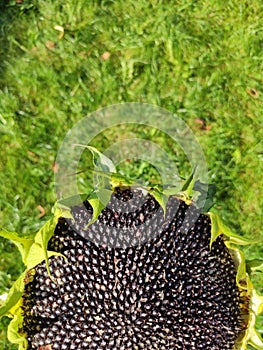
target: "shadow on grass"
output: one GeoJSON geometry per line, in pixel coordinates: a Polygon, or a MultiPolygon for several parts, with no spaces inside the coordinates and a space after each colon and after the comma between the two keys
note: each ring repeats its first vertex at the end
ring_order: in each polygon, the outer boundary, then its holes
{"type": "Polygon", "coordinates": [[[0,63],[0,78],[1,88],[4,84],[4,75],[8,54],[9,45],[7,33],[8,31],[8,27],[10,28],[12,25],[15,18],[15,14],[13,10],[11,12],[10,10],[9,3],[10,5],[10,0],[2,0],[0,3],[0,54],[1,58],[0,63]]]}
{"type": "Polygon", "coordinates": [[[16,58],[22,55],[23,52],[16,43],[16,39],[20,36],[23,29],[20,24],[19,18],[18,17],[25,14],[27,12],[32,9],[36,9],[36,6],[32,2],[21,0],[0,0],[0,58],[0,88],[6,87],[5,79],[5,75],[6,69],[8,64],[12,64],[12,60],[16,55],[16,58]]]}

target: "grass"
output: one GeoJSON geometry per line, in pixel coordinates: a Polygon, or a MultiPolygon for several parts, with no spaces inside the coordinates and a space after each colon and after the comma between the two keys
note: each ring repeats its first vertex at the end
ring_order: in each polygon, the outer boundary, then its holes
{"type": "MultiPolygon", "coordinates": [[[[2,1],[0,5],[0,136],[1,140],[0,157],[0,226],[25,234],[37,231],[50,216],[52,207],[56,199],[54,188],[54,161],[59,147],[66,133],[78,121],[89,113],[102,107],[121,102],[145,102],[158,105],[176,114],[185,121],[194,132],[205,153],[209,171],[209,180],[217,185],[215,209],[235,232],[251,237],[262,237],[263,179],[263,121],[262,110],[263,30],[261,24],[263,13],[263,3],[258,0],[248,2],[234,0],[224,3],[218,0],[197,2],[185,1],[102,1],[86,2],[82,0],[62,2],[47,0],[16,1],[2,1]],[[45,216],[40,218],[39,205],[45,209],[45,216]]],[[[0,292],[5,292],[22,269],[21,263],[16,264],[12,257],[18,258],[18,253],[8,242],[1,240],[0,292]]],[[[140,129],[128,131],[140,138],[146,138],[167,147],[167,141],[161,135],[140,129]]],[[[174,145],[169,145],[171,156],[183,175],[189,170],[182,154],[174,145]]],[[[96,139],[101,150],[121,137],[115,129],[96,139]]],[[[156,173],[141,162],[134,162],[134,167],[124,165],[124,169],[149,177],[156,173]]],[[[263,257],[263,246],[245,249],[247,259],[263,257]]],[[[255,275],[255,282],[262,294],[263,278],[255,275]]],[[[13,348],[3,340],[4,349],[13,348]]]]}

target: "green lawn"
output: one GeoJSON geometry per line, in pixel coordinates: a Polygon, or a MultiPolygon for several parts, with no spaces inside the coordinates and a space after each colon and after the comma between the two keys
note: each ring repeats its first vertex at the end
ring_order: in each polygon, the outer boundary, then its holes
{"type": "MultiPolygon", "coordinates": [[[[263,92],[262,86],[263,56],[263,4],[261,0],[250,1],[236,0],[224,2],[219,0],[206,1],[158,1],[153,0],[131,1],[88,1],[20,0],[14,1],[2,0],[0,6],[0,226],[24,234],[37,231],[51,215],[51,209],[56,199],[54,188],[54,163],[58,149],[68,130],[89,113],[103,107],[122,102],[144,102],[157,105],[175,113],[187,123],[203,148],[209,172],[209,181],[216,184],[217,188],[215,209],[232,229],[238,233],[253,238],[263,237],[262,229],[263,187],[263,116],[262,112],[263,92]],[[40,218],[40,206],[44,208],[46,214],[40,218]]],[[[0,293],[5,292],[22,269],[18,253],[10,243],[0,239],[0,293]]],[[[181,152],[160,134],[140,127],[136,136],[156,142],[169,151],[181,174],[186,176],[189,169],[181,152]]],[[[123,167],[133,175],[138,173],[147,179],[155,176],[154,170],[142,162],[134,162],[123,167]]],[[[120,137],[120,131],[115,129],[94,141],[101,151],[120,137]]],[[[248,259],[263,258],[263,245],[244,249],[248,259]]],[[[254,282],[263,295],[263,277],[255,274],[254,282]]],[[[3,330],[1,343],[3,349],[13,349],[6,342],[3,330]]],[[[123,132],[128,134],[137,131],[130,129],[123,132]]],[[[0,328],[4,330],[6,321],[2,321],[0,328]]]]}

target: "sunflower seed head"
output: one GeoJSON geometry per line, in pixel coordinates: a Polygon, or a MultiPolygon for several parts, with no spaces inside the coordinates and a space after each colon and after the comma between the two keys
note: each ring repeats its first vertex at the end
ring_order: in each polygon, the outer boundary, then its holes
{"type": "Polygon", "coordinates": [[[44,262],[36,267],[34,276],[26,285],[23,298],[24,320],[24,330],[28,335],[29,349],[36,349],[48,347],[52,349],[87,349],[91,350],[136,349],[172,349],[191,350],[198,349],[225,350],[232,349],[242,327],[241,298],[236,282],[236,270],[231,256],[225,245],[222,237],[218,237],[210,251],[211,224],[208,216],[200,213],[193,204],[189,206],[176,197],[169,197],[165,218],[158,204],[151,195],[144,196],[140,189],[117,189],[112,196],[110,203],[101,213],[97,221],[87,228],[87,225],[92,216],[92,209],[88,202],[71,209],[74,220],[60,218],[49,244],[48,249],[62,253],[67,259],[61,256],[50,257],[49,261],[52,280],[48,274],[44,262]]]}

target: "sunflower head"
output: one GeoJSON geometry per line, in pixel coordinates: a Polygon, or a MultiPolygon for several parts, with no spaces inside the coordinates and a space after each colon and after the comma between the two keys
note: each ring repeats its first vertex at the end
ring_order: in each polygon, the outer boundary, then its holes
{"type": "MultiPolygon", "coordinates": [[[[246,263],[242,252],[237,246],[259,243],[250,241],[231,232],[214,212],[200,209],[198,198],[192,193],[200,188],[200,183],[195,184],[192,175],[179,189],[157,185],[150,187],[142,186],[118,174],[106,173],[111,187],[101,186],[88,195],[71,198],[61,201],[55,206],[54,217],[43,226],[37,234],[26,237],[2,230],[0,235],[13,241],[20,250],[26,270],[14,284],[0,310],[0,316],[6,315],[12,318],[8,330],[9,340],[18,345],[20,350],[33,349],[45,350],[64,349],[156,349],[178,348],[182,349],[245,350],[250,346],[255,349],[263,349],[262,339],[255,327],[256,318],[263,310],[263,298],[257,294],[250,278],[251,271],[263,269],[262,261],[246,263]]],[[[209,199],[203,207],[207,209],[211,203],[209,199]]]]}

